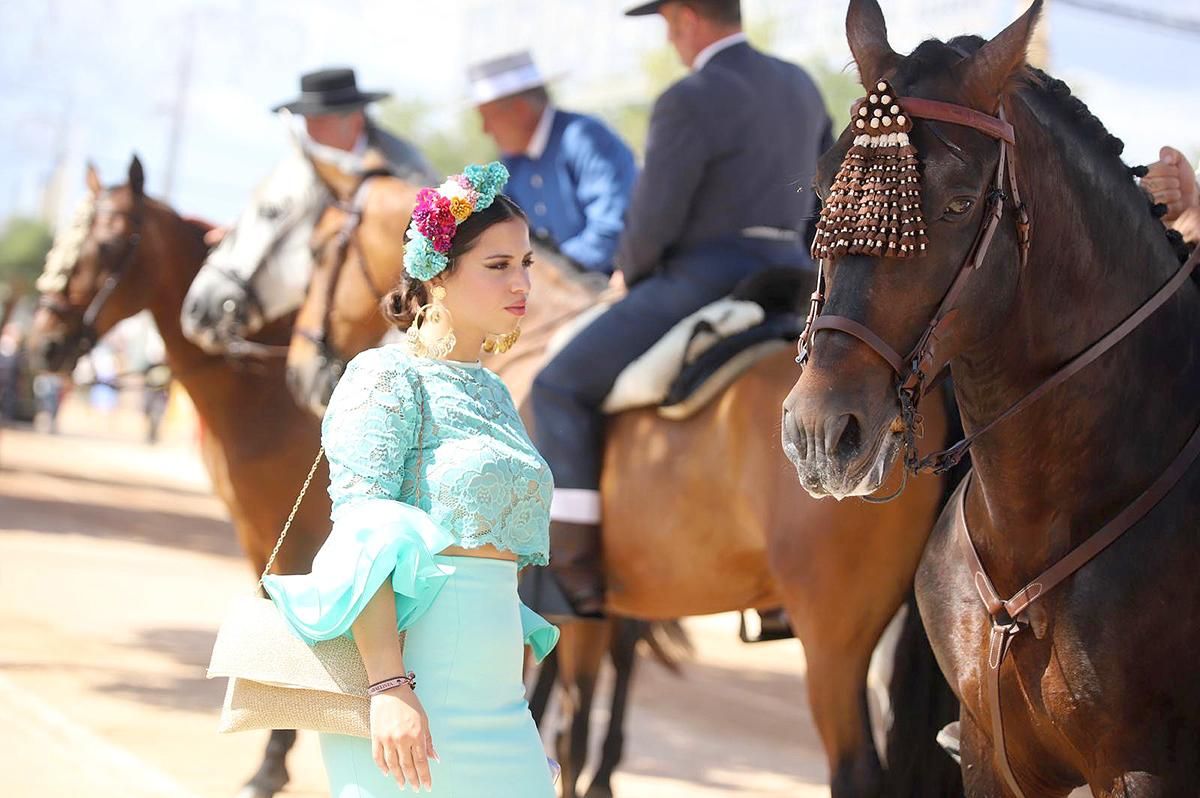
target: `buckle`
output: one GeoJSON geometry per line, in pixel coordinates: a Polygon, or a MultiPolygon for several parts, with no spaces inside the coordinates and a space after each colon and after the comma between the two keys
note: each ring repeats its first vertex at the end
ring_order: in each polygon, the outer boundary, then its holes
{"type": "Polygon", "coordinates": [[[1020,624],[1015,621],[1003,623],[993,619],[989,635],[988,665],[993,670],[998,670],[1003,661],[1005,655],[1012,640],[1021,630],[1020,624]]]}

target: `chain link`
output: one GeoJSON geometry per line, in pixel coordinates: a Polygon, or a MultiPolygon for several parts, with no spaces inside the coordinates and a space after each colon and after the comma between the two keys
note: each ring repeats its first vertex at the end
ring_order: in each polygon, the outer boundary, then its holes
{"type": "Polygon", "coordinates": [[[324,454],[324,448],[321,446],[304,481],[302,488],[287,519],[280,535],[258,581],[258,587],[263,587],[263,581],[270,571],[290,528],[324,454]]]}

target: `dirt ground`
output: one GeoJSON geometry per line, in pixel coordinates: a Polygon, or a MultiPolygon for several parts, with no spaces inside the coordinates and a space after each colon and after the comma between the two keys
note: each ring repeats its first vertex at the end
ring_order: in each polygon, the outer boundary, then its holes
{"type": "MultiPolygon", "coordinates": [[[[86,795],[90,798],[230,798],[258,764],[266,734],[220,735],[214,730],[225,683],[206,680],[205,671],[215,632],[229,600],[254,584],[185,431],[177,431],[156,447],[141,444],[140,418],[128,409],[101,417],[76,402],[65,406],[58,436],[11,428],[0,430],[0,718],[0,792],[9,798],[86,795]]],[[[698,651],[679,679],[644,658],[635,687],[628,722],[627,757],[613,784],[620,798],[827,796],[825,765],[805,700],[803,653],[795,640],[747,646],[736,640],[736,614],[688,620],[686,626],[698,651]]],[[[292,778],[286,796],[326,795],[316,735],[304,734],[288,761],[292,778]]],[[[594,721],[600,733],[607,718],[600,711],[594,721]]]]}

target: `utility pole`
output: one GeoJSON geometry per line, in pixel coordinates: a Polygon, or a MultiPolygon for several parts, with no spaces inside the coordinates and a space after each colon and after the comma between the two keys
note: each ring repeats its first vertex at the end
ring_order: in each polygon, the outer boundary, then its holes
{"type": "Polygon", "coordinates": [[[186,121],[188,96],[190,88],[199,19],[194,9],[183,18],[185,33],[176,75],[176,92],[170,107],[170,120],[168,146],[164,173],[163,196],[169,202],[174,202],[173,194],[177,173],[181,142],[186,121]]]}

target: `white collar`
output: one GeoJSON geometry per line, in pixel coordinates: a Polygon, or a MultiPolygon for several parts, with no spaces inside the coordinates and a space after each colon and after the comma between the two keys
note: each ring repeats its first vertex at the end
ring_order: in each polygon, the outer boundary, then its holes
{"type": "Polygon", "coordinates": [[[692,71],[699,71],[718,53],[732,46],[748,41],[747,36],[742,30],[711,43],[697,54],[692,65],[692,71]]]}
{"type": "Polygon", "coordinates": [[[548,146],[555,113],[553,106],[547,105],[531,137],[524,154],[531,160],[537,160],[541,158],[548,146]]]}

